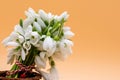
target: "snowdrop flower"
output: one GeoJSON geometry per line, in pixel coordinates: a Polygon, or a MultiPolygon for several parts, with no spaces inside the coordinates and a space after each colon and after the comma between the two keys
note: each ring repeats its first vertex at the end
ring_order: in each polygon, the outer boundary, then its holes
{"type": "Polygon", "coordinates": [[[48,21],[48,17],[46,12],[43,10],[39,10],[39,12],[38,12],[42,20],[43,19],[44,21],[48,21]]]}
{"type": "Polygon", "coordinates": [[[12,32],[10,36],[3,40],[2,43],[6,46],[19,46],[22,42],[23,44],[24,40],[23,36],[22,36],[19,34],[15,32],[12,32]]]}
{"type": "Polygon", "coordinates": [[[34,18],[39,17],[39,15],[35,13],[35,11],[31,8],[29,8],[28,11],[25,11],[25,15],[30,18],[34,18]]]}
{"type": "Polygon", "coordinates": [[[46,67],[46,63],[45,60],[44,60],[38,55],[36,55],[35,58],[35,63],[37,66],[37,67],[41,68],[45,68],[46,67]]]}
{"type": "Polygon", "coordinates": [[[59,16],[58,16],[57,20],[60,21],[61,21],[63,18],[65,22],[67,20],[69,16],[66,11],[64,12],[59,16]]]}
{"type": "Polygon", "coordinates": [[[19,35],[18,38],[19,42],[22,44],[24,41],[25,40],[23,36],[19,35]]]}
{"type": "Polygon", "coordinates": [[[40,35],[36,32],[32,32],[30,35],[30,43],[34,45],[36,45],[40,39],[40,35]]]}
{"type": "Polygon", "coordinates": [[[6,38],[1,42],[5,45],[10,41],[11,41],[11,40],[10,36],[6,38]]]}
{"type": "Polygon", "coordinates": [[[6,46],[13,46],[16,47],[20,45],[16,42],[8,42],[8,43],[4,45],[6,46]]]}
{"type": "Polygon", "coordinates": [[[43,44],[43,49],[47,51],[48,52],[48,56],[54,55],[52,54],[55,52],[56,48],[56,42],[49,36],[47,36],[44,41],[43,44]]]}
{"type": "Polygon", "coordinates": [[[36,22],[34,22],[33,25],[38,32],[41,32],[41,26],[36,22]]]}
{"type": "Polygon", "coordinates": [[[15,41],[19,38],[17,37],[20,36],[20,34],[14,31],[10,34],[9,39],[9,41],[15,41]]]}
{"type": "Polygon", "coordinates": [[[65,32],[66,31],[70,31],[72,29],[69,27],[63,27],[63,31],[65,32]]]}
{"type": "Polygon", "coordinates": [[[23,28],[25,29],[26,28],[34,22],[34,18],[28,18],[24,20],[23,23],[23,28]]]}
{"type": "Polygon", "coordinates": [[[50,13],[47,14],[45,11],[41,10],[39,12],[40,17],[45,21],[46,21],[50,22],[53,18],[53,15],[50,13]]]}
{"type": "Polygon", "coordinates": [[[53,19],[53,15],[50,13],[48,13],[47,17],[48,15],[48,22],[49,22],[53,19]]]}
{"type": "Polygon", "coordinates": [[[65,39],[64,39],[60,41],[59,45],[60,51],[64,58],[68,57],[66,56],[72,53],[72,51],[71,47],[73,46],[73,42],[69,40],[65,39]]]}
{"type": "Polygon", "coordinates": [[[51,71],[49,73],[45,72],[42,71],[37,68],[36,69],[40,74],[41,72],[42,77],[43,75],[44,80],[59,80],[59,78],[57,70],[54,65],[49,71],[51,71]]]}
{"type": "Polygon", "coordinates": [[[41,20],[41,18],[37,18],[37,23],[43,28],[47,27],[46,26],[44,22],[44,21],[41,20]]]}
{"type": "Polygon", "coordinates": [[[57,70],[54,65],[50,70],[51,80],[59,80],[59,78],[57,70]]]}
{"type": "Polygon", "coordinates": [[[69,39],[74,36],[74,33],[72,31],[71,32],[69,27],[63,27],[64,34],[64,38],[69,39]]]}
{"type": "Polygon", "coordinates": [[[55,52],[54,55],[51,56],[56,60],[64,61],[66,57],[64,57],[64,55],[59,51],[57,52],[55,52]]]}
{"type": "Polygon", "coordinates": [[[12,64],[14,61],[15,56],[14,51],[15,53],[14,49],[10,49],[8,52],[7,60],[7,64],[12,64]]]}
{"type": "Polygon", "coordinates": [[[25,29],[24,30],[25,33],[24,34],[25,39],[30,39],[30,38],[32,31],[32,26],[30,25],[25,29]]]}
{"type": "Polygon", "coordinates": [[[22,35],[24,35],[24,31],[22,27],[20,25],[16,25],[14,31],[19,34],[22,35]]]}

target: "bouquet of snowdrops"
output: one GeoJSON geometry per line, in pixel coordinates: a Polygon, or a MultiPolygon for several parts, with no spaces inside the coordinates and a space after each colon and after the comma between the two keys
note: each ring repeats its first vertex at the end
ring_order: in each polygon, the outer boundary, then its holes
{"type": "MultiPolygon", "coordinates": [[[[38,72],[40,72],[45,80],[58,80],[57,69],[56,71],[55,65],[55,61],[56,59],[60,60],[64,60],[66,57],[72,53],[71,47],[73,46],[73,42],[70,40],[73,35],[74,37],[74,33],[72,31],[71,33],[70,27],[65,27],[64,24],[68,18],[70,16],[66,13],[68,12],[65,12],[58,16],[59,15],[54,15],[50,13],[46,13],[45,11],[41,10],[37,11],[39,12],[37,13],[31,8],[29,8],[28,11],[25,11],[25,15],[28,17],[24,20],[20,19],[20,20],[19,24],[16,25],[13,32],[4,40],[3,39],[3,44],[6,46],[12,46],[8,51],[8,57],[7,62],[8,64],[12,64],[15,62],[13,61],[18,61],[24,65],[28,66],[33,65],[36,67],[38,72]],[[46,68],[47,61],[49,63],[50,67],[49,72],[45,72],[41,70],[46,68]]],[[[11,69],[12,70],[18,70],[19,68],[15,63],[11,69]]],[[[16,73],[14,77],[18,77],[16,73]]]]}

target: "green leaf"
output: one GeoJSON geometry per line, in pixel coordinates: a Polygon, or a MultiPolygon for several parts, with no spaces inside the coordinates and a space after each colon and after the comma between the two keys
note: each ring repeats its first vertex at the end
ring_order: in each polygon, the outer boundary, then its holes
{"type": "Polygon", "coordinates": [[[23,26],[23,21],[24,20],[20,19],[19,23],[22,28],[23,26]]]}

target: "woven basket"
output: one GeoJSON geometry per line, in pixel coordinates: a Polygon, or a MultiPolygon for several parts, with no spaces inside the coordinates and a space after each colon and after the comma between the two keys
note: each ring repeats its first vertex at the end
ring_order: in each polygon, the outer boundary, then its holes
{"type": "Polygon", "coordinates": [[[5,76],[7,71],[0,71],[0,80],[39,80],[43,77],[39,74],[34,77],[26,78],[7,78],[3,76],[5,76]]]}

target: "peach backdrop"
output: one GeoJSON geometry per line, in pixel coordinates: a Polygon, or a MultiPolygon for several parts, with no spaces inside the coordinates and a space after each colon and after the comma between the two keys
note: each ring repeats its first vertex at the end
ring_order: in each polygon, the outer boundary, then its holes
{"type": "MultiPolygon", "coordinates": [[[[58,65],[57,67],[59,71],[60,75],[60,80],[120,80],[120,1],[118,0],[1,0],[0,3],[0,42],[6,37],[8,36],[13,29],[14,25],[17,24],[20,18],[25,18],[24,11],[28,9],[30,7],[34,8],[36,10],[43,9],[48,12],[50,11],[51,12],[55,14],[59,14],[64,11],[66,10],[70,14],[70,18],[66,24],[67,25],[71,26],[72,30],[76,34],[73,40],[75,44],[73,48],[73,53],[66,61],[57,63],[58,65]]],[[[0,45],[0,70],[10,69],[10,65],[6,65],[6,58],[7,52],[5,47],[1,44],[0,45]]]]}

